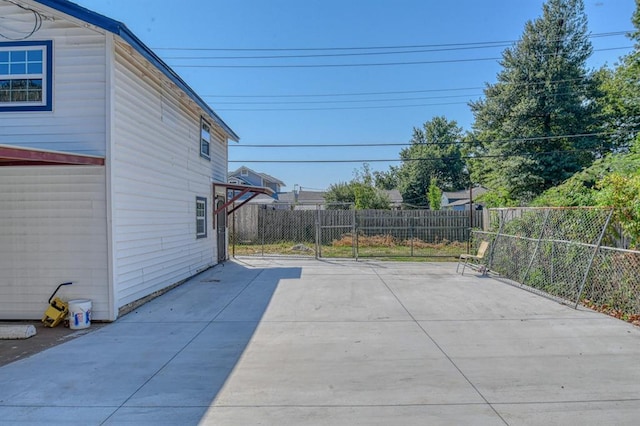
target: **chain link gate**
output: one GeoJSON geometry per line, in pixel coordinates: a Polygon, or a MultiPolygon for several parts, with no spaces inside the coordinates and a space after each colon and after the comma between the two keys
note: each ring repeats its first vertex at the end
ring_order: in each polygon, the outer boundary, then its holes
{"type": "MultiPolygon", "coordinates": [[[[402,258],[435,258],[439,257],[452,259],[467,251],[470,232],[469,224],[470,216],[468,211],[390,210],[356,210],[349,204],[272,207],[271,206],[249,205],[233,213],[231,218],[232,228],[230,234],[233,255],[248,255],[267,256],[271,255],[337,258],[385,257],[402,258]]],[[[481,227],[483,217],[482,211],[473,211],[473,222],[481,227]]]]}

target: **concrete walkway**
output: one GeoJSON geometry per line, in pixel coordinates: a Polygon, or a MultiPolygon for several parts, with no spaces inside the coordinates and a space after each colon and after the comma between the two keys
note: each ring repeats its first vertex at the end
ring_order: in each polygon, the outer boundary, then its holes
{"type": "Polygon", "coordinates": [[[640,418],[640,328],[585,309],[576,310],[477,274],[455,275],[455,264],[254,259],[245,258],[212,268],[179,287],[99,330],[0,368],[0,424],[273,425],[637,425],[640,418]]]}

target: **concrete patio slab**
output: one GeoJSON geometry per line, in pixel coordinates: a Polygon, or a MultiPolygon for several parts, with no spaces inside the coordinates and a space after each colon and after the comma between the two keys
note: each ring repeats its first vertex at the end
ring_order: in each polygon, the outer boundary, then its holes
{"type": "Polygon", "coordinates": [[[455,264],[297,259],[242,258],[214,267],[110,324],[32,356],[0,367],[0,422],[9,424],[78,423],[84,424],[187,425],[449,425],[454,424],[497,425],[636,424],[640,414],[640,328],[583,308],[576,310],[476,273],[455,275],[455,264]]]}

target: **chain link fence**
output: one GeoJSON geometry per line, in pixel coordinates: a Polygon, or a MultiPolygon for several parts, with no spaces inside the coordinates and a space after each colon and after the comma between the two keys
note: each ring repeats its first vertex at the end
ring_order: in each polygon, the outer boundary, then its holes
{"type": "Polygon", "coordinates": [[[568,302],[575,305],[582,304],[627,320],[640,320],[640,252],[615,246],[626,240],[620,238],[619,229],[611,220],[612,210],[608,208],[519,208],[515,209],[490,209],[490,225],[486,231],[474,230],[472,246],[477,247],[480,241],[486,240],[491,242],[487,264],[489,269],[531,291],[549,295],[563,302],[568,302]]]}

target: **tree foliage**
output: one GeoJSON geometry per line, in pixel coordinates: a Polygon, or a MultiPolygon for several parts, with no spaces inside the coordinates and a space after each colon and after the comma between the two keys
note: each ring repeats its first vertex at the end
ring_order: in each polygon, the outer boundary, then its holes
{"type": "Polygon", "coordinates": [[[400,158],[403,162],[397,171],[398,181],[398,187],[405,203],[420,206],[427,206],[429,202],[427,195],[427,190],[432,179],[436,179],[442,189],[449,190],[459,189],[468,185],[465,162],[462,157],[461,148],[462,130],[455,121],[450,121],[443,117],[436,117],[424,123],[422,128],[414,128],[410,146],[400,151],[400,158]]]}
{"type": "MultiPolygon", "coordinates": [[[[636,10],[632,18],[636,31],[629,35],[635,42],[633,51],[622,58],[615,70],[603,69],[597,72],[602,96],[599,100],[603,113],[603,129],[608,135],[609,143],[615,149],[612,153],[595,161],[593,165],[578,172],[561,184],[546,191],[533,201],[534,206],[587,206],[601,204],[605,198],[612,202],[612,190],[622,181],[617,178],[608,179],[607,176],[611,174],[619,176],[634,176],[640,169],[640,139],[637,132],[640,127],[640,104],[638,96],[640,92],[640,0],[636,0],[636,10]],[[610,195],[598,195],[601,191],[610,195]]],[[[629,182],[632,188],[634,182],[629,182]]]]}
{"type": "Polygon", "coordinates": [[[441,206],[442,194],[442,190],[438,186],[436,178],[431,180],[428,191],[429,206],[431,210],[440,210],[441,206]]]}
{"type": "Polygon", "coordinates": [[[346,204],[351,204],[357,209],[390,209],[391,204],[389,198],[384,192],[373,185],[374,181],[369,165],[365,163],[361,170],[355,170],[353,179],[348,183],[341,182],[336,184],[331,185],[325,195],[325,200],[329,208],[339,209],[344,208],[346,204]]]}
{"type": "Polygon", "coordinates": [[[373,171],[374,185],[375,187],[380,189],[389,190],[396,189],[399,183],[398,176],[398,168],[394,166],[391,166],[388,171],[373,171]]]}
{"type": "Polygon", "coordinates": [[[631,175],[625,175],[618,173],[613,173],[605,177],[599,184],[600,190],[597,195],[598,202],[601,205],[614,207],[615,218],[621,225],[627,234],[631,239],[631,248],[638,248],[640,245],[640,170],[631,175]]]}
{"type": "Polygon", "coordinates": [[[639,98],[640,90],[640,0],[636,0],[636,9],[631,20],[636,30],[628,35],[634,42],[634,49],[630,54],[623,56],[615,70],[604,68],[597,73],[602,96],[599,102],[603,111],[603,129],[608,135],[609,143],[620,151],[624,151],[625,147],[640,141],[640,102],[639,98]]]}
{"type": "Polygon", "coordinates": [[[505,50],[501,62],[503,69],[497,76],[497,83],[489,85],[484,90],[485,98],[469,104],[475,117],[474,134],[477,141],[472,154],[489,157],[471,161],[472,180],[493,189],[506,192],[507,198],[525,203],[541,192],[562,182],[593,161],[602,145],[602,141],[593,136],[577,137],[563,137],[567,135],[592,134],[597,127],[598,110],[596,85],[585,64],[592,51],[587,35],[587,21],[582,0],[548,0],[543,6],[542,16],[526,24],[522,37],[513,47],[505,50]]]}

